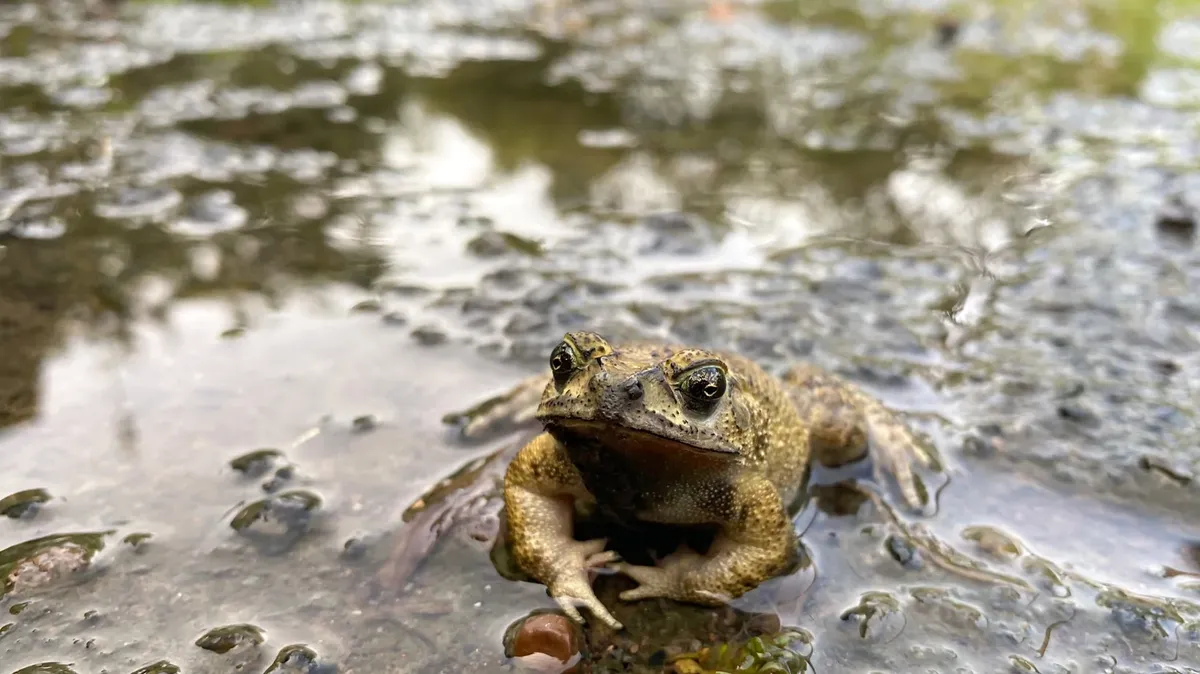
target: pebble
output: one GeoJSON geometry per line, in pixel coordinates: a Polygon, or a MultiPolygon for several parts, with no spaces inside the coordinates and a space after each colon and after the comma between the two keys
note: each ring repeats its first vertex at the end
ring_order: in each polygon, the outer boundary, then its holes
{"type": "Polygon", "coordinates": [[[516,658],[528,669],[539,672],[575,672],[579,670],[581,636],[577,627],[565,616],[551,613],[535,615],[525,618],[512,636],[510,647],[510,656],[516,658]]]}

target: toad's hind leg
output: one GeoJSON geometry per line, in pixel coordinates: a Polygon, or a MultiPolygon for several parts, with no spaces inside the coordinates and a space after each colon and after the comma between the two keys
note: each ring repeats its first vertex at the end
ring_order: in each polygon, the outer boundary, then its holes
{"type": "Polygon", "coordinates": [[[895,413],[848,381],[810,365],[803,364],[792,367],[784,374],[783,379],[801,415],[808,422],[814,457],[825,466],[839,466],[862,458],[870,451],[878,479],[882,471],[890,472],[896,480],[906,501],[914,508],[922,508],[928,503],[928,496],[913,471],[913,463],[940,470],[940,464],[932,450],[922,443],[908,425],[895,413]]]}

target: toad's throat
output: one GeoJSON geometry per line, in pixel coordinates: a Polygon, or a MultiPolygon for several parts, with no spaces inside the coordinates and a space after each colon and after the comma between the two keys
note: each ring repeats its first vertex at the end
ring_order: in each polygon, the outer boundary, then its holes
{"type": "Polygon", "coordinates": [[[621,455],[637,454],[643,457],[661,455],[667,458],[678,455],[705,456],[717,459],[737,457],[739,453],[736,449],[717,439],[701,437],[694,440],[670,438],[651,431],[605,421],[558,418],[546,419],[545,430],[566,446],[584,445],[621,455]]]}

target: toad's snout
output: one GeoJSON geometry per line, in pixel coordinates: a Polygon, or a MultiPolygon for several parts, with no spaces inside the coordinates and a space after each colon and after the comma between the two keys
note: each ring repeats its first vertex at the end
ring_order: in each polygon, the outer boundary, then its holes
{"type": "Polygon", "coordinates": [[[607,374],[596,378],[593,382],[600,385],[599,395],[600,403],[600,410],[603,415],[611,418],[619,415],[627,411],[632,407],[640,405],[645,395],[644,385],[637,373],[620,379],[607,374]]]}

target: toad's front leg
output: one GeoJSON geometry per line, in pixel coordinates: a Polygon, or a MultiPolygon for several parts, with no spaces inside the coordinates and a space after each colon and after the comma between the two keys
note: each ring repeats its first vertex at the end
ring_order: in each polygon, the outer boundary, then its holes
{"type": "Polygon", "coordinates": [[[548,433],[541,433],[520,450],[506,471],[504,493],[505,504],[514,560],[524,571],[547,587],[550,594],[570,617],[579,622],[584,622],[576,605],[582,605],[611,627],[620,631],[622,626],[596,597],[590,585],[588,569],[617,561],[616,553],[604,550],[606,540],[577,541],[573,536],[574,516],[574,500],[587,494],[577,470],[567,459],[560,445],[548,433]]]}
{"type": "Polygon", "coordinates": [[[628,601],[657,597],[704,605],[721,605],[753,589],[763,582],[785,571],[794,562],[795,548],[794,531],[777,490],[765,477],[756,475],[742,478],[729,490],[718,497],[714,510],[722,521],[722,526],[708,552],[702,555],[687,549],[678,551],[660,561],[657,566],[639,566],[619,562],[611,567],[639,582],[639,587],[621,593],[621,599],[628,601]]]}

